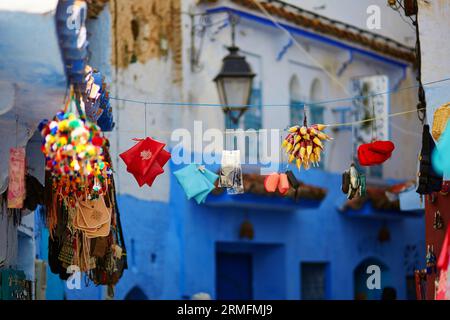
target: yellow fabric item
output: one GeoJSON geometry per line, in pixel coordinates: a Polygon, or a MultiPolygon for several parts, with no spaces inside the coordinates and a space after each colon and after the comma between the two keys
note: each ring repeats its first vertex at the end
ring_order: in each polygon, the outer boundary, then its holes
{"type": "Polygon", "coordinates": [[[437,108],[434,114],[432,129],[432,135],[435,140],[438,141],[441,135],[444,131],[446,127],[447,122],[450,117],[450,103],[447,103],[437,108]]]}

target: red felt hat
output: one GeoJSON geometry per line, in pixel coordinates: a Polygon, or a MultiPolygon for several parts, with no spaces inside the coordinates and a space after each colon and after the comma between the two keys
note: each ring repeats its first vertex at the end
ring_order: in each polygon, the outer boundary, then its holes
{"type": "Polygon", "coordinates": [[[395,147],[393,143],[389,141],[376,141],[374,142],[360,145],[358,148],[358,158],[360,165],[365,166],[369,166],[383,164],[386,160],[390,158],[395,147]]]}
{"type": "Polygon", "coordinates": [[[394,144],[390,141],[376,141],[369,144],[370,151],[371,149],[374,153],[375,152],[387,155],[389,154],[390,155],[395,148],[394,144]]]}

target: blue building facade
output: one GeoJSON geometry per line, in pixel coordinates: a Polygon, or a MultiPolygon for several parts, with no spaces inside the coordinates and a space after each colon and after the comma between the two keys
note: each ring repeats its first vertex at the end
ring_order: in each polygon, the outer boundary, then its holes
{"type": "MultiPolygon", "coordinates": [[[[318,208],[303,209],[301,199],[296,210],[286,210],[281,199],[272,198],[273,204],[266,211],[255,201],[254,210],[251,205],[244,208],[223,206],[211,194],[204,206],[187,200],[182,189],[175,179],[171,178],[171,194],[169,203],[143,201],[128,195],[120,195],[119,200],[128,255],[129,267],[116,287],[115,299],[189,299],[195,294],[201,292],[208,293],[212,298],[227,299],[380,299],[382,290],[368,290],[366,283],[368,277],[367,268],[370,264],[379,266],[381,271],[381,287],[395,287],[398,299],[407,299],[411,294],[414,268],[422,267],[424,247],[423,217],[404,217],[402,213],[393,213],[391,219],[387,214],[380,219],[375,211],[372,218],[359,214],[347,215],[337,209],[346,200],[340,189],[341,176],[316,169],[301,173],[298,177],[304,181],[314,181],[315,185],[327,189],[327,195],[318,208]],[[239,238],[239,229],[244,220],[253,224],[254,236],[252,240],[239,238]],[[377,237],[381,228],[388,228],[390,235],[390,240],[382,242],[377,237]]],[[[105,297],[106,289],[92,285],[80,290],[66,290],[67,299],[97,299],[105,297]]],[[[177,166],[171,164],[171,171],[177,170],[177,166]]]]}
{"type": "MultiPolygon", "coordinates": [[[[413,271],[424,266],[424,216],[410,217],[400,212],[378,213],[368,204],[359,211],[342,212],[338,210],[347,199],[341,191],[341,175],[320,169],[314,169],[297,173],[299,180],[327,190],[327,195],[321,202],[314,205],[304,200],[294,203],[279,197],[268,198],[246,194],[223,198],[211,195],[203,206],[188,200],[172,173],[181,167],[170,162],[170,184],[168,201],[147,201],[131,194],[119,194],[118,199],[128,258],[128,267],[115,289],[115,299],[191,299],[193,295],[203,292],[215,299],[379,299],[383,287],[394,287],[400,300],[414,296],[413,271]],[[368,266],[377,265],[381,272],[381,289],[369,290],[367,286],[368,266]],[[251,224],[255,236],[251,239],[241,238],[239,231],[244,222],[251,224]],[[380,230],[388,231],[390,240],[380,241],[380,230]],[[244,206],[240,201],[243,197],[247,200],[244,206]]],[[[313,67],[291,63],[289,59],[294,58],[295,52],[288,53],[284,60],[285,64],[276,64],[271,51],[261,53],[252,45],[262,39],[261,43],[273,43],[280,38],[272,34],[272,24],[265,19],[233,10],[233,12],[251,22],[243,27],[260,32],[239,43],[256,73],[261,76],[266,69],[270,75],[253,88],[252,103],[261,107],[247,112],[244,121],[244,128],[282,127],[280,114],[266,111],[265,119],[274,123],[262,123],[262,101],[276,96],[278,102],[282,91],[286,101],[290,101],[291,109],[301,105],[302,95],[310,96],[311,101],[319,101],[324,98],[294,87],[284,90],[294,73],[302,73],[302,88],[314,87],[314,78],[321,74],[313,67]],[[264,24],[265,30],[250,23],[264,24]]],[[[341,65],[345,70],[352,61],[355,65],[352,75],[387,73],[394,79],[403,77],[407,64],[395,63],[383,56],[354,51],[363,56],[357,64],[353,60],[353,48],[344,47],[339,43],[290,27],[294,34],[335,47],[349,53],[349,61],[341,65]]],[[[111,31],[111,18],[106,10],[98,19],[90,21],[90,41],[95,49],[91,62],[109,74],[111,68],[109,57],[111,44],[106,39],[111,31]]],[[[106,288],[82,284],[82,288],[69,290],[58,279],[48,285],[47,292],[54,292],[48,297],[74,299],[107,299],[106,288]]],[[[139,115],[122,105],[122,127],[132,126],[139,115]]],[[[348,146],[349,136],[343,134],[344,138],[336,139],[335,155],[350,154],[348,146]]],[[[133,92],[129,84],[121,86],[115,82],[121,97],[145,94],[156,99],[150,92],[133,92]]],[[[210,88],[199,85],[202,91],[187,90],[200,101],[209,101],[210,97],[202,95],[210,88]]],[[[133,69],[135,80],[141,72],[158,73],[148,65],[133,69]]],[[[312,117],[323,118],[323,109],[311,105],[312,117]]],[[[163,81],[158,78],[158,91],[164,91],[163,81]]],[[[119,132],[116,138],[128,137],[127,132],[119,132]]],[[[298,118],[303,114],[303,108],[296,108],[298,118]]],[[[405,144],[397,143],[399,153],[405,144]]],[[[178,91],[171,87],[166,91],[178,91]]],[[[41,251],[45,259],[45,247],[41,251]]],[[[169,113],[163,109],[160,114],[169,113]]]]}

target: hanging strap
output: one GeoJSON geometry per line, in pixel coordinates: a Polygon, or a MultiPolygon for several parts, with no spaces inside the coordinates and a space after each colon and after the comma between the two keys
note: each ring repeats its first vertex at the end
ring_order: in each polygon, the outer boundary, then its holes
{"type": "Polygon", "coordinates": [[[80,119],[85,120],[86,116],[80,102],[81,96],[77,97],[74,92],[73,86],[71,86],[70,89],[69,98],[68,98],[63,110],[64,112],[65,113],[70,112],[74,113],[77,112],[80,119]],[[75,109],[74,111],[73,105],[75,105],[75,109]]]}
{"type": "Polygon", "coordinates": [[[307,127],[307,123],[308,123],[307,119],[306,106],[304,103],[303,110],[304,117],[303,120],[303,126],[307,127]]]}
{"type": "Polygon", "coordinates": [[[69,107],[72,100],[73,92],[73,86],[70,86],[69,93],[69,95],[65,103],[65,105],[63,111],[65,113],[67,113],[69,111],[69,107]]]}

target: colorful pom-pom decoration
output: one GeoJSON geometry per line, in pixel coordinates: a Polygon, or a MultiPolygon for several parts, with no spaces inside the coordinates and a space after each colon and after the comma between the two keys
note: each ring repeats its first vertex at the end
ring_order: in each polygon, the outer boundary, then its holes
{"type": "Polygon", "coordinates": [[[101,135],[101,130],[97,125],[87,120],[81,119],[75,114],[70,112],[58,112],[52,122],[42,123],[41,128],[41,133],[44,138],[42,147],[41,149],[46,158],[46,169],[50,171],[55,178],[66,183],[73,184],[73,189],[80,190],[84,187],[88,187],[91,190],[97,191],[102,190],[97,181],[105,181],[111,173],[110,164],[104,161],[103,148],[105,140],[101,135]]]}

